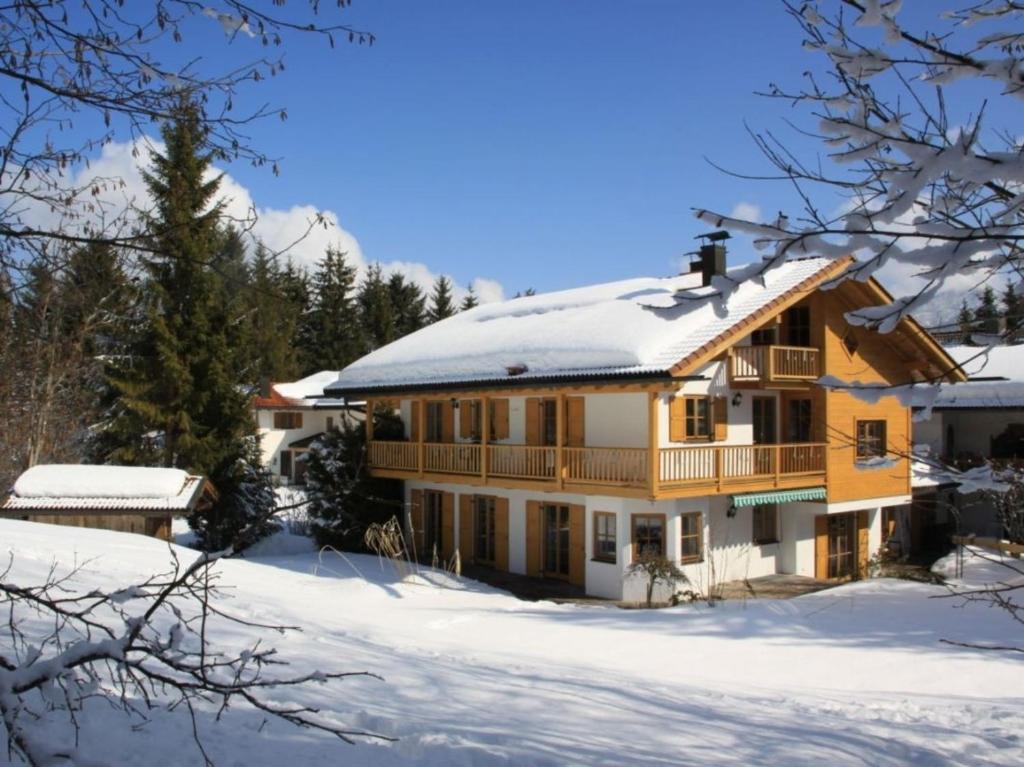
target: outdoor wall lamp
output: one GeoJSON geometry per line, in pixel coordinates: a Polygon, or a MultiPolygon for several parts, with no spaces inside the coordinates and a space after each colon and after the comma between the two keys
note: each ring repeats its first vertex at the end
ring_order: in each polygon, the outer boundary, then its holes
{"type": "Polygon", "coordinates": [[[742,392],[736,392],[732,398],[731,403],[732,401],[732,406],[737,407],[741,404],[743,397],[742,392]]]}

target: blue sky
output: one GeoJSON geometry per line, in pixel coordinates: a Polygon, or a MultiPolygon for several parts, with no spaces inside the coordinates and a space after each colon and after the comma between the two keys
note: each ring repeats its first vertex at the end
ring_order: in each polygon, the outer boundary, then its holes
{"type": "Polygon", "coordinates": [[[271,154],[284,156],[281,177],[239,165],[229,171],[263,205],[282,207],[306,203],[335,211],[370,260],[420,261],[465,283],[477,275],[497,279],[510,293],[529,286],[545,290],[634,275],[670,273],[703,229],[689,210],[698,205],[729,211],[741,200],[775,211],[784,188],[735,180],[710,167],[704,157],[744,170],[763,167],[743,124],[774,127],[790,107],[751,95],[774,78],[797,80],[809,57],[800,50],[798,31],[776,3],[753,0],[727,3],[651,2],[369,2],[358,0],[348,13],[353,22],[374,31],[379,40],[372,49],[343,45],[333,51],[317,40],[289,41],[286,73],[246,92],[246,99],[287,105],[290,120],[256,126],[252,138],[271,154]]]}

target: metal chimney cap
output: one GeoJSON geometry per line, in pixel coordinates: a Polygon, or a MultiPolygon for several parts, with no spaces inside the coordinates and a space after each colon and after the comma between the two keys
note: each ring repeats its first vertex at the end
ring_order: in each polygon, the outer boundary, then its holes
{"type": "Polygon", "coordinates": [[[726,240],[732,238],[728,231],[724,230],[720,230],[702,234],[696,236],[695,239],[706,239],[711,242],[717,242],[726,240]]]}

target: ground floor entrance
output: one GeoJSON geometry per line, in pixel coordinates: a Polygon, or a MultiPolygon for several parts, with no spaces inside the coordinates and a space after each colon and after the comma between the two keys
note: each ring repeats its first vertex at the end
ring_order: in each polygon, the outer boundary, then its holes
{"type": "Polygon", "coordinates": [[[846,513],[818,515],[815,519],[816,552],[815,577],[822,579],[848,579],[865,576],[870,555],[868,540],[869,528],[869,516],[867,511],[855,511],[846,513]]]}

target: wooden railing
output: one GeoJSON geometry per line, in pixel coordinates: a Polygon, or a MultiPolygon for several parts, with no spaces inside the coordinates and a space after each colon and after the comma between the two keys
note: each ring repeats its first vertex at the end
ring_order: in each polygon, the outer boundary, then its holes
{"type": "Polygon", "coordinates": [[[713,484],[721,486],[738,481],[764,479],[776,481],[780,478],[798,475],[825,474],[825,443],[797,443],[797,444],[770,445],[705,446],[662,449],[659,461],[659,483],[665,487],[692,484],[713,484]]]}
{"type": "Polygon", "coordinates": [[[576,481],[588,483],[645,487],[649,483],[648,468],[648,450],[641,448],[564,448],[566,481],[576,481]]]}
{"type": "Polygon", "coordinates": [[[375,468],[382,468],[407,471],[418,471],[418,443],[405,442],[379,441],[375,440],[369,443],[368,457],[370,467],[375,468]]]}
{"type": "Polygon", "coordinates": [[[751,381],[769,382],[778,381],[809,381],[820,377],[820,352],[817,348],[771,345],[773,346],[756,346],[734,347],[731,352],[729,374],[731,381],[751,381]]]}
{"type": "Polygon", "coordinates": [[[487,447],[488,475],[496,477],[526,479],[554,479],[556,475],[556,448],[518,445],[492,445],[487,447]]]}
{"type": "MultiPolygon", "coordinates": [[[[643,448],[563,448],[560,462],[556,446],[490,445],[486,447],[471,443],[425,443],[373,441],[368,448],[371,468],[411,474],[422,473],[450,474],[487,478],[529,480],[562,485],[604,485],[649,490],[650,477],[649,452],[643,448]]],[[[783,480],[815,477],[813,481],[824,481],[826,445],[822,443],[794,443],[778,445],[704,445],[660,449],[657,459],[657,487],[669,490],[705,486],[712,490],[723,490],[736,485],[778,487],[783,480]]]]}

